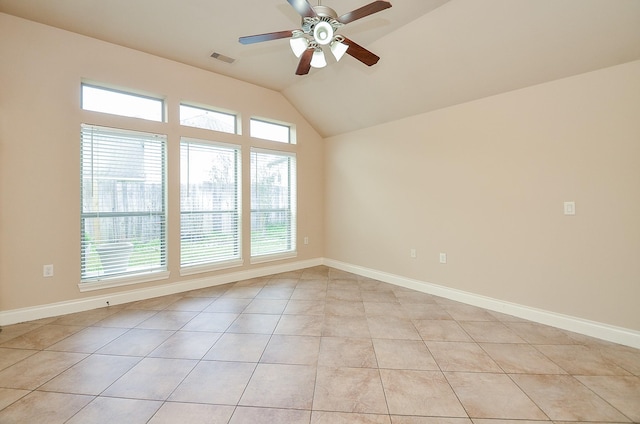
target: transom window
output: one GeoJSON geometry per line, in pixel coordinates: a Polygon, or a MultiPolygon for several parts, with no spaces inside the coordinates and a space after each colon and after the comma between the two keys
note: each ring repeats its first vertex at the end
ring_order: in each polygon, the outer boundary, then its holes
{"type": "Polygon", "coordinates": [[[267,121],[254,118],[250,119],[250,133],[251,137],[259,138],[277,142],[293,144],[291,126],[267,121]]]}
{"type": "Polygon", "coordinates": [[[234,114],[217,111],[211,109],[183,104],[180,104],[180,124],[182,125],[228,133],[237,134],[237,118],[234,114]]]}
{"type": "Polygon", "coordinates": [[[127,92],[100,87],[87,84],[82,84],[82,90],[81,105],[82,109],[87,110],[149,120],[160,122],[164,122],[164,101],[161,99],[127,92]]]}

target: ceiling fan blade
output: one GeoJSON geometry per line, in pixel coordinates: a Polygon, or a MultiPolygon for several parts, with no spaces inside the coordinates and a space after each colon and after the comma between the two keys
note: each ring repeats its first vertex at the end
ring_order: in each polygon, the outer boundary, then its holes
{"type": "Polygon", "coordinates": [[[354,42],[348,38],[344,37],[343,43],[348,46],[346,53],[365,64],[371,66],[375,64],[379,61],[380,57],[354,42]]]}
{"type": "Polygon", "coordinates": [[[314,52],[314,48],[309,48],[302,53],[298,66],[296,70],[296,75],[305,75],[309,73],[311,66],[311,62],[314,52]]]}
{"type": "Polygon", "coordinates": [[[287,0],[290,5],[303,17],[313,17],[317,16],[316,12],[311,5],[307,0],[287,0]]]}
{"type": "Polygon", "coordinates": [[[255,35],[249,36],[240,37],[239,42],[243,44],[250,44],[267,41],[285,38],[292,37],[293,33],[293,30],[289,30],[287,31],[281,31],[255,35]]]}
{"type": "Polygon", "coordinates": [[[375,1],[369,4],[345,14],[339,17],[337,20],[343,24],[347,24],[354,21],[386,9],[392,7],[390,2],[386,1],[378,0],[380,1],[375,1]]]}

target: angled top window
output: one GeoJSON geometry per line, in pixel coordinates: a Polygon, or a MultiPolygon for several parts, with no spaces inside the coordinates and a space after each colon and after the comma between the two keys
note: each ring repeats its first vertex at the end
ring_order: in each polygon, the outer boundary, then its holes
{"type": "Polygon", "coordinates": [[[250,133],[251,137],[259,138],[284,143],[288,143],[293,144],[291,134],[291,127],[284,124],[280,124],[252,118],[250,121],[250,133]]]}
{"type": "Polygon", "coordinates": [[[82,109],[87,110],[143,119],[160,122],[164,122],[164,102],[162,99],[116,90],[86,84],[82,84],[82,92],[81,105],[82,109]]]}
{"type": "Polygon", "coordinates": [[[182,104],[180,106],[180,124],[182,125],[234,134],[237,134],[236,116],[233,114],[221,112],[199,107],[182,104]]]}

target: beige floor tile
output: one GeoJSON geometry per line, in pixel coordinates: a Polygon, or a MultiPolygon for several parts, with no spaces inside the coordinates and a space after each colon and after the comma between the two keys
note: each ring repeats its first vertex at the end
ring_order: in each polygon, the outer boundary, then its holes
{"type": "Polygon", "coordinates": [[[312,366],[279,364],[258,364],[242,396],[239,405],[246,406],[297,409],[311,409],[314,390],[314,382],[316,375],[316,368],[312,366]]]}
{"type": "Polygon", "coordinates": [[[16,389],[0,388],[0,411],[10,405],[16,401],[29,394],[32,391],[21,389],[16,389]]]}
{"type": "Polygon", "coordinates": [[[390,415],[405,415],[455,417],[468,417],[465,411],[442,373],[437,371],[389,370],[381,369],[380,373],[382,380],[390,415]]]}
{"type": "Polygon", "coordinates": [[[197,361],[191,360],[175,359],[153,358],[144,358],[107,389],[103,393],[104,396],[154,400],[165,400],[183,380],[196,365],[197,361]]]}
{"type": "Polygon", "coordinates": [[[363,316],[346,316],[326,315],[323,326],[322,335],[326,337],[370,338],[370,334],[367,319],[363,316]]]}
{"type": "Polygon", "coordinates": [[[366,316],[383,316],[407,319],[411,318],[406,312],[400,303],[396,302],[375,302],[363,301],[366,316]]]}
{"type": "MultiPolygon", "coordinates": [[[[431,417],[423,417],[395,416],[391,416],[392,424],[474,424],[470,419],[466,418],[453,418],[431,417]]],[[[533,424],[531,423],[524,422],[522,423],[502,423],[502,421],[494,424],[533,424]]],[[[542,423],[536,423],[539,424],[544,424],[542,423]]]]}
{"type": "Polygon", "coordinates": [[[339,301],[358,302],[362,302],[362,296],[360,290],[352,287],[348,288],[342,288],[332,287],[330,284],[327,291],[326,300],[329,301],[339,301]]]}
{"type": "Polygon", "coordinates": [[[300,275],[300,279],[316,279],[325,280],[329,278],[330,268],[325,266],[319,266],[317,267],[313,267],[305,269],[300,275]]]}
{"type": "Polygon", "coordinates": [[[117,398],[98,397],[67,422],[67,424],[111,424],[116,423],[139,424],[145,424],[161,406],[163,402],[148,400],[125,399],[117,398]]]}
{"type": "Polygon", "coordinates": [[[152,357],[182,359],[202,359],[220,337],[223,333],[179,331],[172,335],[148,355],[152,357]]]}
{"type": "Polygon", "coordinates": [[[42,386],[40,390],[77,394],[98,395],[101,393],[138,363],[142,359],[138,357],[118,356],[106,355],[92,355],[63,372],[42,386]]]}
{"type": "Polygon", "coordinates": [[[421,336],[423,340],[460,342],[469,342],[473,341],[469,335],[464,331],[456,321],[450,320],[420,320],[413,320],[414,325],[421,336]]]}
{"type": "Polygon", "coordinates": [[[319,287],[315,286],[308,285],[298,285],[292,293],[290,300],[308,300],[325,301],[327,293],[326,283],[324,283],[324,288],[321,284],[319,287]]]}
{"type": "MultiPolygon", "coordinates": [[[[305,289],[309,288],[318,289],[322,289],[326,291],[328,288],[328,279],[316,278],[307,278],[298,280],[298,281],[294,290],[294,295],[297,289],[305,289]]],[[[292,299],[294,298],[292,294],[292,299]]]]}
{"type": "Polygon", "coordinates": [[[207,308],[211,304],[212,304],[215,299],[216,298],[186,296],[180,299],[179,299],[167,306],[166,310],[181,311],[185,311],[200,312],[207,308]]]}
{"type": "Polygon", "coordinates": [[[551,374],[566,374],[566,372],[555,363],[550,360],[531,345],[525,344],[510,344],[488,343],[479,344],[499,366],[507,373],[551,374]]]}
{"type": "Polygon", "coordinates": [[[322,334],[324,323],[324,316],[320,315],[283,315],[280,320],[273,334],[292,335],[321,336],[322,334]]]}
{"type": "Polygon", "coordinates": [[[185,311],[163,310],[139,324],[135,327],[142,329],[165,330],[179,330],[196,316],[199,312],[185,311]]]}
{"type": "Polygon", "coordinates": [[[489,343],[525,343],[525,341],[514,332],[501,322],[495,322],[489,321],[479,322],[459,321],[459,323],[466,333],[470,335],[476,342],[480,343],[484,342],[489,343]]]}
{"type": "Polygon", "coordinates": [[[415,320],[452,320],[453,318],[440,306],[434,303],[401,303],[401,307],[405,315],[409,318],[415,320]]]}
{"type": "Polygon", "coordinates": [[[282,314],[286,306],[287,306],[288,300],[278,299],[256,298],[246,307],[243,313],[274,314],[282,314]]]}
{"type": "Polygon", "coordinates": [[[634,422],[640,422],[640,377],[630,376],[577,376],[576,378],[613,406],[634,422]]]}
{"type": "Polygon", "coordinates": [[[11,349],[13,348],[0,348],[0,371],[38,352],[37,350],[11,349]]]}
{"type": "Polygon", "coordinates": [[[133,302],[123,306],[127,309],[135,309],[146,310],[159,311],[164,309],[179,299],[183,297],[181,294],[172,295],[164,296],[133,302]]]}
{"type": "Polygon", "coordinates": [[[577,380],[571,376],[555,375],[534,375],[512,374],[511,377],[526,394],[554,421],[600,421],[623,422],[629,421],[622,414],[577,380]]]}
{"type": "Polygon", "coordinates": [[[122,309],[119,307],[107,307],[71,314],[65,315],[55,319],[52,323],[58,325],[89,326],[114,314],[122,309]]]}
{"type": "Polygon", "coordinates": [[[246,298],[251,299],[255,298],[258,293],[262,290],[262,286],[236,286],[229,288],[220,298],[246,298]]]}
{"type": "Polygon", "coordinates": [[[237,319],[231,324],[227,330],[227,332],[236,333],[267,334],[272,334],[276,327],[281,316],[280,315],[262,314],[250,314],[244,313],[239,315],[237,319]]]}
{"type": "Polygon", "coordinates": [[[408,289],[396,287],[393,290],[398,300],[401,304],[409,304],[413,303],[424,304],[435,304],[437,297],[426,293],[423,293],[408,289]]]}
{"type": "MultiPolygon", "coordinates": [[[[24,323],[15,324],[8,326],[2,327],[2,332],[0,332],[0,345],[6,342],[40,327],[45,324],[43,324],[32,322],[24,323]]],[[[55,322],[55,318],[51,320],[55,322]]]]}
{"type": "Polygon", "coordinates": [[[429,351],[423,341],[405,340],[373,339],[373,343],[379,368],[394,369],[421,370],[439,370],[439,367],[429,351]]]}
{"type": "MultiPolygon", "coordinates": [[[[532,421],[534,420],[513,420],[491,419],[476,419],[478,418],[472,420],[474,424],[554,424],[552,421],[548,420],[542,421],[538,420],[532,421]]],[[[575,422],[571,424],[582,424],[580,423],[575,423],[575,422]]],[[[599,424],[597,423],[588,423],[591,424],[599,424]]],[[[561,423],[554,423],[559,424],[561,423]]]]}
{"type": "Polygon", "coordinates": [[[376,354],[371,340],[363,338],[322,337],[320,345],[320,352],[318,362],[319,366],[329,367],[372,368],[377,367],[376,354]]]}
{"type": "Polygon", "coordinates": [[[313,405],[314,410],[341,412],[350,412],[376,414],[388,414],[385,398],[378,370],[366,368],[338,368],[318,367],[313,405]]]}
{"type": "Polygon", "coordinates": [[[536,347],[539,351],[566,371],[571,374],[576,375],[628,375],[628,372],[602,357],[599,351],[582,345],[537,345],[536,347]]]}
{"type": "Polygon", "coordinates": [[[576,340],[570,337],[567,332],[562,330],[541,324],[529,322],[509,322],[504,323],[515,332],[519,336],[529,343],[534,344],[576,344],[576,340]]]}
{"type": "Polygon", "coordinates": [[[311,424],[391,424],[390,418],[388,415],[366,414],[332,412],[321,411],[313,411],[311,417],[311,424]]]}
{"type": "Polygon", "coordinates": [[[398,317],[377,315],[375,316],[368,316],[367,320],[369,327],[369,331],[372,338],[387,339],[414,340],[423,340],[411,321],[407,319],[397,318],[398,317]]]}
{"type": "Polygon", "coordinates": [[[270,340],[260,360],[263,363],[306,365],[316,365],[318,361],[318,357],[320,348],[320,337],[312,336],[273,335],[270,340]]]}
{"type": "Polygon", "coordinates": [[[461,303],[453,303],[447,302],[446,304],[440,303],[443,308],[454,320],[461,321],[496,321],[497,319],[486,310],[481,308],[470,305],[466,305],[461,303]]]}
{"type": "Polygon", "coordinates": [[[506,374],[475,373],[444,373],[447,379],[468,414],[472,418],[519,419],[547,420],[548,418],[520,389],[506,374]]]}
{"type": "Polygon", "coordinates": [[[239,314],[233,313],[227,313],[223,312],[217,313],[201,312],[182,327],[181,330],[188,331],[222,332],[226,331],[234,321],[238,318],[239,314]]]}
{"type": "Polygon", "coordinates": [[[16,401],[8,407],[0,411],[0,423],[7,424],[60,424],[64,423],[92,400],[92,396],[57,393],[41,392],[37,391],[29,394],[16,401]]]}
{"type": "Polygon", "coordinates": [[[364,302],[379,303],[377,302],[386,303],[394,303],[399,304],[398,300],[395,295],[393,291],[389,289],[382,290],[361,290],[361,297],[364,302]]]}
{"type": "Polygon", "coordinates": [[[608,346],[599,348],[601,355],[609,361],[617,365],[631,373],[637,376],[640,376],[640,349],[634,349],[630,347],[617,345],[615,346],[608,346]]]}
{"type": "Polygon", "coordinates": [[[165,402],[159,410],[155,414],[148,424],[174,424],[178,423],[191,424],[227,424],[234,411],[234,407],[230,406],[172,402],[165,402]]]}
{"type": "Polygon", "coordinates": [[[169,330],[153,330],[139,329],[133,328],[121,336],[97,351],[96,353],[116,355],[137,356],[146,356],[158,347],[162,343],[175,333],[169,330]]]}
{"type": "Polygon", "coordinates": [[[280,282],[281,283],[275,282],[270,282],[264,287],[260,291],[255,297],[257,299],[287,300],[290,298],[294,290],[295,284],[297,281],[292,282],[292,285],[280,282]]]}
{"type": "Polygon", "coordinates": [[[206,287],[201,289],[192,290],[183,294],[186,297],[200,297],[211,298],[213,301],[219,297],[227,291],[231,287],[226,284],[224,285],[219,285],[210,287],[206,287]]]}
{"type": "Polygon", "coordinates": [[[228,313],[232,313],[237,314],[242,313],[247,306],[253,301],[253,298],[218,298],[202,311],[205,312],[228,313]]]}
{"type": "Polygon", "coordinates": [[[308,424],[310,417],[310,411],[306,410],[282,409],[250,407],[238,407],[235,411],[228,424],[271,424],[275,423],[298,424],[308,424]]]}
{"type": "Polygon", "coordinates": [[[107,327],[132,328],[149,318],[157,313],[157,311],[149,310],[122,309],[92,325],[94,326],[107,327]]]}
{"type": "Polygon", "coordinates": [[[95,327],[88,327],[62,340],[47,348],[47,350],[88,353],[92,353],[124,334],[128,330],[123,328],[95,327]]]}
{"type": "Polygon", "coordinates": [[[289,315],[312,315],[323,316],[324,314],[325,303],[323,301],[313,300],[289,300],[285,309],[283,313],[289,315]]]}
{"type": "Polygon", "coordinates": [[[77,353],[41,351],[7,368],[0,372],[0,387],[20,389],[35,389],[75,364],[79,362],[87,356],[86,354],[77,353]]]}
{"type": "Polygon", "coordinates": [[[270,335],[258,334],[246,334],[224,333],[204,357],[205,360],[228,361],[251,362],[258,362],[263,354],[266,346],[270,339],[270,335]]]}
{"type": "Polygon", "coordinates": [[[365,312],[364,305],[362,301],[341,300],[335,299],[327,300],[325,306],[325,315],[344,316],[350,316],[365,317],[365,312]]]}
{"type": "Polygon", "coordinates": [[[169,399],[170,401],[227,405],[236,405],[240,399],[256,367],[256,363],[211,361],[201,361],[176,389],[169,399]]]}
{"type": "Polygon", "coordinates": [[[489,372],[498,373],[502,372],[502,369],[491,359],[492,358],[475,343],[453,342],[437,342],[427,341],[426,344],[431,353],[441,369],[444,371],[489,372]]]}
{"type": "Polygon", "coordinates": [[[12,339],[4,343],[0,347],[4,347],[20,349],[45,349],[54,344],[85,328],[81,326],[75,326],[57,325],[47,324],[39,327],[12,339]]]}

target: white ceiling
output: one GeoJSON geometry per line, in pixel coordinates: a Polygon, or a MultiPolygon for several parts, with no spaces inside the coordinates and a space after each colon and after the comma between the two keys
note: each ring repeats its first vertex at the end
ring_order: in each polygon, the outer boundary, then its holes
{"type": "MultiPolygon", "coordinates": [[[[394,7],[347,25],[340,32],[381,57],[380,62],[370,68],[347,55],[338,64],[328,54],[329,67],[311,70],[308,76],[295,76],[297,61],[285,39],[243,46],[237,41],[240,36],[300,28],[300,17],[285,0],[59,0],[0,0],[0,11],[174,60],[282,92],[323,136],[330,136],[500,93],[602,68],[640,59],[640,0],[391,0],[394,7]],[[234,63],[228,64],[209,57],[214,51],[236,59],[234,63]]],[[[367,4],[373,0],[322,0],[321,4],[331,7],[340,15],[367,4]]],[[[319,0],[309,0],[315,6],[319,0]]]]}

